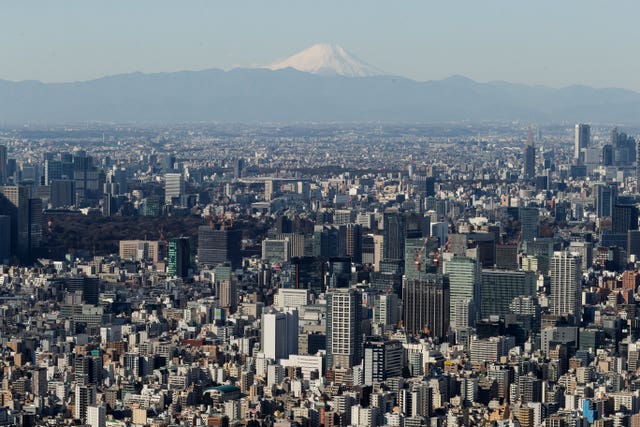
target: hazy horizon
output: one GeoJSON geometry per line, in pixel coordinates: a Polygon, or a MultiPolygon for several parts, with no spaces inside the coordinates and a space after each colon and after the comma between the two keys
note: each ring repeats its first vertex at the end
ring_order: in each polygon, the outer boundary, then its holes
{"type": "Polygon", "coordinates": [[[11,42],[0,45],[0,55],[3,59],[0,79],[14,81],[70,82],[90,80],[111,75],[138,72],[148,73],[261,66],[283,59],[316,43],[338,44],[359,58],[391,75],[403,76],[418,81],[440,80],[457,74],[479,82],[502,81],[559,88],[574,85],[625,88],[640,92],[640,60],[634,57],[634,42],[640,34],[634,18],[640,10],[640,4],[630,1],[617,2],[614,7],[595,1],[540,2],[525,4],[502,1],[483,3],[467,1],[451,4],[408,2],[400,6],[379,2],[326,2],[316,4],[290,1],[214,3],[200,1],[181,4],[159,1],[142,0],[134,3],[118,1],[103,3],[91,1],[65,3],[67,7],[43,1],[4,4],[1,18],[0,37],[11,42]]]}

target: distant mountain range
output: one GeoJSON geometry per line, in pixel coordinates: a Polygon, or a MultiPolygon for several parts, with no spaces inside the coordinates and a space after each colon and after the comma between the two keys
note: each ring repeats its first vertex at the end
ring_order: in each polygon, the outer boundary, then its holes
{"type": "Polygon", "coordinates": [[[82,82],[45,84],[33,81],[14,82],[0,80],[0,124],[106,122],[139,123],[220,122],[420,122],[479,121],[580,122],[640,124],[640,93],[617,88],[598,89],[582,86],[572,86],[560,89],[502,82],[479,83],[458,75],[443,80],[420,82],[401,77],[384,75],[377,69],[354,58],[337,46],[317,45],[285,60],[264,68],[248,69],[190,71],[146,74],[138,73],[118,75],[82,82]]]}

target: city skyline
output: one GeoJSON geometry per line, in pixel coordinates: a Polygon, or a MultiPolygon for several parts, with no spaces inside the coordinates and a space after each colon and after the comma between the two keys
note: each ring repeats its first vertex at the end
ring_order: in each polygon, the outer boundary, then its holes
{"type": "Polygon", "coordinates": [[[4,4],[0,19],[0,58],[0,233],[0,426],[82,425],[92,427],[570,427],[640,427],[640,84],[636,80],[640,62],[632,56],[640,31],[634,21],[640,6],[627,0],[605,8],[595,1],[423,3],[250,1],[238,2],[94,1],[38,2],[4,4]]]}

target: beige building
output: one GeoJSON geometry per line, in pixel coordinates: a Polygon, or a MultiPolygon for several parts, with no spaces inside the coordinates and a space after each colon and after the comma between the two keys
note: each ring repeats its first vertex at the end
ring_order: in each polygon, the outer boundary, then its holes
{"type": "Polygon", "coordinates": [[[123,259],[132,259],[138,261],[145,260],[149,260],[155,263],[164,259],[164,246],[163,242],[156,241],[136,240],[121,240],[119,243],[119,256],[123,259]]]}

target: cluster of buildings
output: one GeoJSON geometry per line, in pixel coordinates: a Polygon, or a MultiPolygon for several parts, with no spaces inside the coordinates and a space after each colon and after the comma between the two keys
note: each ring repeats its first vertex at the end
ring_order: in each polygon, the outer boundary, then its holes
{"type": "MultiPolygon", "coordinates": [[[[222,139],[208,156],[193,149],[177,152],[170,132],[132,144],[104,139],[98,147],[44,155],[44,167],[31,158],[40,155],[37,144],[9,138],[9,150],[0,146],[0,351],[0,425],[179,426],[468,426],[640,426],[640,316],[638,312],[640,268],[638,143],[623,132],[580,124],[571,129],[549,129],[549,138],[526,128],[484,129],[483,139],[446,136],[423,140],[413,129],[317,130],[317,145],[299,138],[300,129],[283,130],[277,145],[273,135],[248,137],[246,131],[222,139]],[[201,217],[195,238],[171,234],[157,240],[135,238],[119,241],[119,252],[50,259],[46,255],[49,217],[81,213],[99,220],[112,216],[201,217]],[[370,147],[391,146],[386,159],[370,147]],[[255,234],[256,223],[268,227],[265,237],[255,234]],[[131,146],[146,153],[133,156],[131,146]]],[[[173,135],[205,150],[212,138],[206,131],[185,134],[181,129],[173,135]]]]}

